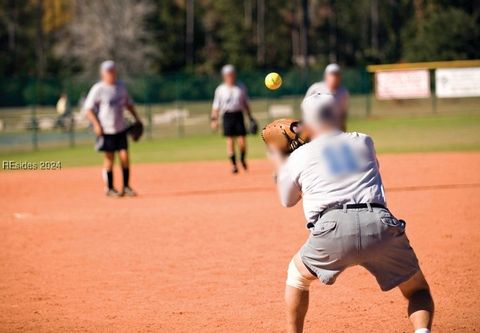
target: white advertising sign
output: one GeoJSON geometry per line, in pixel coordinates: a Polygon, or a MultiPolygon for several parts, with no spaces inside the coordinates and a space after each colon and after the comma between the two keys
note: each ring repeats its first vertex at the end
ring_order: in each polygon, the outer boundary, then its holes
{"type": "Polygon", "coordinates": [[[480,67],[475,67],[471,68],[463,68],[441,69],[437,69],[435,73],[436,89],[436,95],[440,98],[446,98],[467,97],[480,96],[480,67]]]}
{"type": "Polygon", "coordinates": [[[429,71],[425,68],[420,70],[387,71],[376,72],[375,77],[376,97],[383,100],[390,99],[401,99],[424,98],[430,97],[430,80],[429,71]]]}

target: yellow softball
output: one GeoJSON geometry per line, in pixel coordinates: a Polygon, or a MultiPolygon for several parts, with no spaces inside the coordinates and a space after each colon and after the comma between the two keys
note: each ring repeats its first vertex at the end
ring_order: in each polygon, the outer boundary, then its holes
{"type": "Polygon", "coordinates": [[[267,88],[271,90],[275,90],[279,88],[282,84],[282,80],[281,76],[278,73],[274,72],[270,72],[265,78],[265,84],[267,88]]]}

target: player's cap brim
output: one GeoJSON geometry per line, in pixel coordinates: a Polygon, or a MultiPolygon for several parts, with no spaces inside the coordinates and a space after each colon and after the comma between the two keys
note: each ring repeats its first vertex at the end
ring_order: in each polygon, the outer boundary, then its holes
{"type": "Polygon", "coordinates": [[[110,60],[109,60],[102,62],[100,66],[100,70],[101,72],[110,71],[115,69],[115,65],[114,61],[110,60]]]}

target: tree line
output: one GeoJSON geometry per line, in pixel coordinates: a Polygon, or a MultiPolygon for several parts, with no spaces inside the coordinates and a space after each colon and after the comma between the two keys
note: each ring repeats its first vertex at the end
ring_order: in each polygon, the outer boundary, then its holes
{"type": "Polygon", "coordinates": [[[359,67],[374,63],[386,63],[480,58],[480,0],[233,0],[2,0],[0,4],[0,74],[3,78],[22,75],[55,76],[90,74],[96,73],[98,62],[108,58],[116,59],[126,73],[155,75],[170,72],[209,74],[217,71],[222,64],[232,63],[247,71],[263,69],[321,68],[331,61],[347,67],[359,67]]]}

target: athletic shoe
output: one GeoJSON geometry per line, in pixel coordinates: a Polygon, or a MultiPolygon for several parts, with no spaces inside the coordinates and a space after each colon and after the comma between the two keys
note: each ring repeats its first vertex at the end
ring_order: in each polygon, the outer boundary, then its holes
{"type": "Polygon", "coordinates": [[[233,174],[237,174],[239,171],[236,165],[235,164],[232,168],[232,172],[233,174]]]}
{"type": "Polygon", "coordinates": [[[245,161],[241,161],[242,166],[245,171],[249,170],[248,169],[248,166],[246,161],[244,160],[245,161]]]}
{"type": "Polygon", "coordinates": [[[121,193],[116,190],[112,188],[113,189],[107,189],[106,194],[109,197],[121,197],[122,195],[122,193],[121,193]]]}
{"type": "Polygon", "coordinates": [[[131,188],[127,186],[128,187],[124,187],[122,194],[123,195],[131,197],[137,196],[137,193],[131,188]]]}

